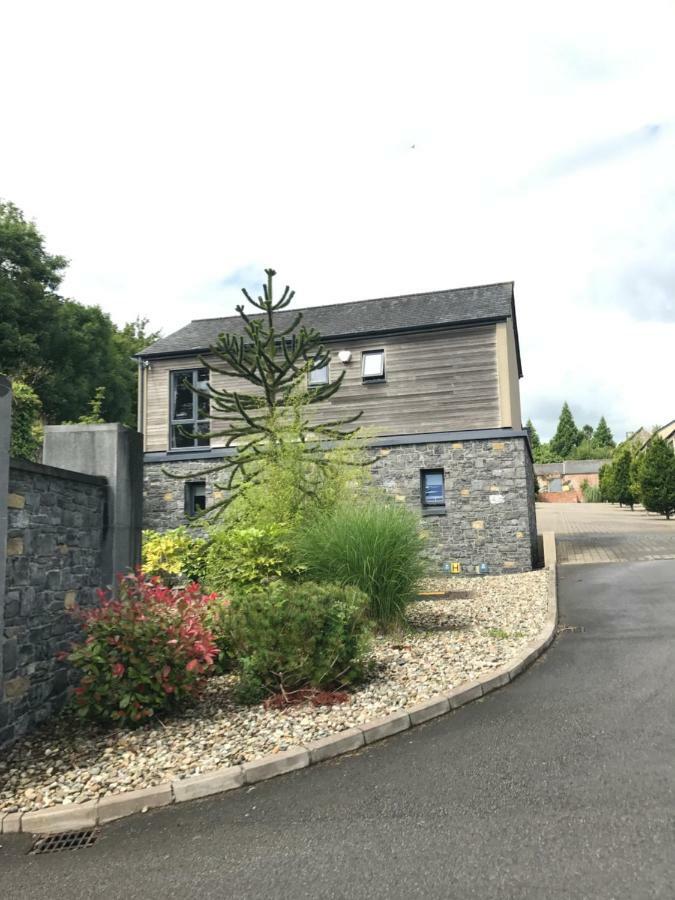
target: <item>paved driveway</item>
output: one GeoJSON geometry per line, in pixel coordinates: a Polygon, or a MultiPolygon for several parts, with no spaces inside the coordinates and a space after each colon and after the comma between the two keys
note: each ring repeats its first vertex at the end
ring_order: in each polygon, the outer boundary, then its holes
{"type": "Polygon", "coordinates": [[[634,510],[607,504],[564,504],[538,503],[537,508],[537,520],[539,531],[555,531],[557,536],[558,556],[559,563],[631,562],[644,560],[675,559],[675,520],[668,521],[639,507],[634,510]]]}
{"type": "Polygon", "coordinates": [[[560,569],[561,621],[584,631],[563,631],[546,655],[513,684],[443,718],[343,758],[230,794],[156,811],[106,826],[94,848],[27,858],[28,835],[0,838],[0,896],[18,900],[117,898],[124,900],[315,898],[506,900],[637,900],[674,897],[675,780],[672,761],[675,742],[675,560],[617,565],[567,565],[560,569]]]}

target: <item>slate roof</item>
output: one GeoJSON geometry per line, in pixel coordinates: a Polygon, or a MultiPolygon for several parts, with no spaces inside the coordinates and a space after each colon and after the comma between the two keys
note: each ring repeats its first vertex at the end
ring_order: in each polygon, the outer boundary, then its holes
{"type": "MultiPolygon", "coordinates": [[[[348,302],[306,308],[299,310],[292,307],[277,314],[277,322],[281,328],[290,323],[297,312],[303,311],[303,324],[316,329],[326,340],[353,336],[378,335],[449,325],[468,324],[472,322],[502,320],[513,316],[516,335],[513,281],[494,284],[383,298],[348,302]]],[[[230,317],[194,320],[174,333],[160,339],[139,353],[138,357],[168,356],[208,350],[222,332],[243,333],[243,323],[239,315],[230,317]]]]}

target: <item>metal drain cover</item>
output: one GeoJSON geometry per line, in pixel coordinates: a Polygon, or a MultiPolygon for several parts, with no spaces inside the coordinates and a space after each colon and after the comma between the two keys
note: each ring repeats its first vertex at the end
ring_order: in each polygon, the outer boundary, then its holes
{"type": "Polygon", "coordinates": [[[557,629],[558,633],[568,632],[575,633],[585,633],[585,627],[583,626],[563,624],[564,623],[559,623],[557,629]]]}
{"type": "Polygon", "coordinates": [[[34,855],[80,849],[92,846],[97,840],[100,830],[96,828],[86,830],[47,835],[38,835],[28,853],[34,855]]]}

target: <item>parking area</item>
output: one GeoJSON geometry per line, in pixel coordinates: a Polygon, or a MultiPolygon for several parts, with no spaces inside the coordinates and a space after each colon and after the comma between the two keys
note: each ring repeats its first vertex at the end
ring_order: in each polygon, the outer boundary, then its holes
{"type": "Polygon", "coordinates": [[[641,506],[632,510],[617,505],[576,503],[564,504],[537,503],[537,522],[539,531],[555,531],[557,538],[558,560],[560,564],[611,562],[629,562],[675,558],[675,523],[655,514],[646,512],[641,506]]]}

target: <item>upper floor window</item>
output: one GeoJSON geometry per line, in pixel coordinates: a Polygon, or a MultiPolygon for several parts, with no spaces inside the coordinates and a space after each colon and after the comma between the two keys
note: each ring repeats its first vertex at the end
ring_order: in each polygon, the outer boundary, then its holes
{"type": "Polygon", "coordinates": [[[436,469],[434,470],[421,470],[421,485],[422,505],[426,507],[445,505],[444,486],[444,473],[443,469],[436,469]]]}
{"type": "Polygon", "coordinates": [[[385,376],[385,369],[384,350],[377,350],[373,351],[364,351],[362,354],[362,378],[364,382],[369,381],[384,380],[385,376]]]}
{"type": "Polygon", "coordinates": [[[182,449],[209,446],[209,438],[204,436],[210,431],[210,402],[208,397],[199,396],[193,389],[208,390],[208,368],[199,368],[171,372],[171,417],[170,421],[171,449],[182,449]]]}
{"type": "Polygon", "coordinates": [[[308,385],[311,387],[321,386],[329,383],[329,368],[327,363],[326,365],[309,371],[308,374],[308,385]]]}

